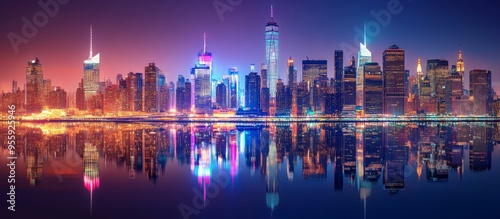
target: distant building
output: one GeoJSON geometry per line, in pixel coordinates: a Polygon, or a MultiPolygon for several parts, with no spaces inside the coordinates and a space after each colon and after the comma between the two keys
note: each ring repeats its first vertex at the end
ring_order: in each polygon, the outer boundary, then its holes
{"type": "Polygon", "coordinates": [[[181,76],[180,75],[177,83],[176,94],[176,107],[177,113],[182,114],[189,114],[191,109],[191,83],[188,79],[187,81],[181,76]]]}
{"type": "Polygon", "coordinates": [[[260,81],[261,83],[260,76],[255,72],[251,72],[250,74],[245,77],[246,78],[245,83],[245,109],[251,111],[260,111],[260,92],[261,88],[260,81]]]}
{"type": "Polygon", "coordinates": [[[239,87],[239,82],[238,69],[236,68],[230,68],[228,72],[229,74],[229,84],[228,91],[229,89],[228,95],[229,101],[228,108],[236,109],[240,106],[239,87]]]}
{"type": "Polygon", "coordinates": [[[216,88],[216,103],[218,108],[222,109],[226,109],[227,107],[227,90],[228,90],[225,84],[223,83],[219,83],[216,88]]]}

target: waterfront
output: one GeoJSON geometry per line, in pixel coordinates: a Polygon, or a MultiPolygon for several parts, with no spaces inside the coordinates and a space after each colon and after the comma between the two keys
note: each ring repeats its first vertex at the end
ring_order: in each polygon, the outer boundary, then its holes
{"type": "MultiPolygon", "coordinates": [[[[20,123],[16,132],[17,175],[16,212],[4,214],[16,218],[40,217],[45,218],[108,218],[112,217],[181,218],[190,214],[190,218],[431,218],[490,218],[496,215],[495,207],[500,201],[497,190],[500,180],[500,153],[495,149],[500,137],[497,123],[288,123],[238,126],[233,123],[92,123],[20,123]]],[[[1,164],[7,163],[7,144],[3,143],[1,164]]],[[[6,141],[7,125],[1,124],[2,141],[6,141]]],[[[7,176],[7,167],[0,169],[0,176],[7,176]]],[[[0,180],[0,188],[9,188],[5,180],[0,180]]]]}

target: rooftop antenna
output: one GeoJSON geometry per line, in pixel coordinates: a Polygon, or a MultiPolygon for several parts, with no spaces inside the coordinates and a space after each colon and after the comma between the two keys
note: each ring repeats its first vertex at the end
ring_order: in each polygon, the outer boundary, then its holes
{"type": "Polygon", "coordinates": [[[274,15],[273,4],[273,0],[271,0],[271,15],[270,13],[271,17],[271,20],[274,21],[274,15]]]}
{"type": "Polygon", "coordinates": [[[207,52],[206,37],[206,33],[204,33],[204,46],[203,53],[205,54],[207,52]]]}
{"type": "Polygon", "coordinates": [[[92,25],[90,25],[90,54],[89,58],[90,60],[93,56],[92,45],[92,25]]]}
{"type": "Polygon", "coordinates": [[[364,46],[367,47],[367,42],[366,27],[366,20],[364,23],[364,46]]]}

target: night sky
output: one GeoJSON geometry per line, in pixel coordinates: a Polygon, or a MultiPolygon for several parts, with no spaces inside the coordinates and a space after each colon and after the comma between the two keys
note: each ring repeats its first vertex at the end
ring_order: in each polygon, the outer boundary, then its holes
{"type": "MultiPolygon", "coordinates": [[[[74,92],[83,75],[83,61],[89,57],[89,26],[93,24],[94,36],[94,54],[101,53],[101,80],[108,76],[115,83],[117,73],[125,75],[129,72],[144,72],[144,67],[150,62],[155,62],[166,75],[168,81],[175,81],[179,73],[187,76],[197,60],[197,53],[203,48],[203,32],[207,34],[208,50],[213,53],[215,77],[219,78],[230,67],[238,67],[241,75],[249,74],[249,64],[259,65],[265,62],[265,51],[264,28],[270,17],[270,0],[218,0],[232,9],[219,16],[213,4],[214,0],[112,0],[70,0],[66,5],[60,5],[58,13],[48,19],[47,24],[39,28],[34,37],[27,39],[29,43],[19,45],[17,54],[13,48],[7,35],[11,32],[22,36],[23,16],[31,21],[36,13],[42,10],[36,1],[2,0],[0,4],[0,54],[0,90],[10,91],[12,79],[17,80],[20,87],[25,83],[25,70],[27,61],[38,56],[43,66],[44,77],[52,80],[52,85],[61,86],[69,92],[74,92]],[[231,6],[230,2],[240,2],[239,6],[231,6]]],[[[406,50],[406,67],[414,76],[418,57],[423,60],[424,70],[427,59],[448,59],[451,65],[456,63],[461,45],[464,53],[467,88],[469,71],[476,68],[492,70],[494,87],[500,90],[500,63],[498,59],[500,27],[497,23],[500,19],[497,2],[489,0],[442,0],[436,1],[400,0],[401,13],[392,15],[389,23],[368,40],[368,47],[372,52],[373,61],[381,63],[383,50],[394,43],[406,50]]],[[[357,26],[362,30],[364,22],[376,21],[370,12],[388,9],[387,3],[394,0],[351,0],[347,1],[317,0],[274,0],[275,20],[280,26],[280,78],[285,78],[286,61],[290,56],[294,58],[301,79],[301,60],[306,59],[328,59],[328,76],[333,77],[334,50],[341,49],[341,43],[346,43],[357,49],[362,38],[355,40],[357,26]]],[[[345,51],[344,65],[348,64],[350,51],[345,51]]]]}

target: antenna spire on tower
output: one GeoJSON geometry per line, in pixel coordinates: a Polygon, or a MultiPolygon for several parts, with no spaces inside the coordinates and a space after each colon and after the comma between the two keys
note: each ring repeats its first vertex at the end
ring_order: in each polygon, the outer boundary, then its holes
{"type": "Polygon", "coordinates": [[[206,37],[206,33],[204,33],[203,37],[204,35],[204,42],[203,53],[205,54],[207,52],[206,37]]]}
{"type": "Polygon", "coordinates": [[[274,20],[274,9],[273,6],[274,8],[273,4],[273,0],[271,0],[271,11],[270,12],[271,20],[274,20]]]}
{"type": "Polygon", "coordinates": [[[363,33],[364,39],[364,45],[367,46],[367,42],[366,27],[366,20],[364,23],[364,35],[363,33]]]}
{"type": "Polygon", "coordinates": [[[92,45],[92,25],[90,25],[90,54],[89,58],[90,60],[93,56],[92,45]]]}

